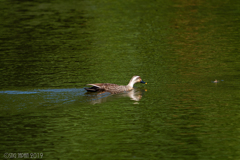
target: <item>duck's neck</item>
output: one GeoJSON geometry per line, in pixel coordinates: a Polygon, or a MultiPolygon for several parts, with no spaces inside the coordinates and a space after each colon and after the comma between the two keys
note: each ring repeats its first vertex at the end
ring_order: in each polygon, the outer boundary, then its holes
{"type": "Polygon", "coordinates": [[[127,86],[132,89],[135,83],[134,81],[130,81],[128,85],[127,86]]]}

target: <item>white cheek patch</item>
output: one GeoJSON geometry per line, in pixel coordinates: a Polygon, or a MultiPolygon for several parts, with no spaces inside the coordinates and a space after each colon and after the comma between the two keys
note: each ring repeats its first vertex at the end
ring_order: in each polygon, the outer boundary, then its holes
{"type": "Polygon", "coordinates": [[[137,76],[133,78],[133,83],[135,80],[136,82],[139,77],[140,76],[138,76],[137,76]]]}

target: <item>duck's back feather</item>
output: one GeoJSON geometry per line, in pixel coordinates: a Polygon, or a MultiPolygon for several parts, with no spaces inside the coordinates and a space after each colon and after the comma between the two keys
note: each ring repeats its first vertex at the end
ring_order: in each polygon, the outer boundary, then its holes
{"type": "Polygon", "coordinates": [[[90,85],[94,86],[90,88],[86,88],[84,89],[90,92],[104,91],[111,92],[126,91],[126,89],[127,91],[126,86],[121,86],[116,84],[106,83],[98,83],[94,84],[87,84],[90,85]]]}

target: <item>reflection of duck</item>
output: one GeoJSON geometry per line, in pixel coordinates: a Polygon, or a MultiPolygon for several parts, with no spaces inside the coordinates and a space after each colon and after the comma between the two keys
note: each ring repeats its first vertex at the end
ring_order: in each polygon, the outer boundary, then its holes
{"type": "Polygon", "coordinates": [[[86,88],[84,89],[88,91],[89,92],[108,92],[112,93],[112,94],[121,92],[125,91],[129,91],[133,89],[133,85],[136,83],[141,83],[148,84],[142,80],[140,76],[133,76],[128,85],[124,86],[115,84],[105,83],[87,84],[94,86],[90,88],[86,88]]]}
{"type": "Polygon", "coordinates": [[[92,94],[86,93],[87,99],[87,101],[90,101],[90,103],[95,104],[99,103],[103,103],[105,102],[114,100],[118,98],[124,97],[128,97],[132,100],[136,102],[133,104],[138,104],[138,100],[139,102],[144,94],[145,90],[139,89],[140,88],[135,88],[130,91],[128,92],[123,92],[119,94],[113,94],[115,95],[106,92],[101,94],[92,94]]]}

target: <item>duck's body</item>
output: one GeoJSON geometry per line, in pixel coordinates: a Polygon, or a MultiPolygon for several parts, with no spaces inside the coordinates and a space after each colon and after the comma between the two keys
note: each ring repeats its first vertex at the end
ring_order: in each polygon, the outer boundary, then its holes
{"type": "Polygon", "coordinates": [[[120,92],[129,91],[133,89],[133,85],[136,83],[141,83],[148,84],[141,80],[140,76],[133,76],[128,85],[125,86],[121,85],[114,84],[108,83],[101,83],[91,84],[87,84],[92,86],[94,86],[90,88],[86,88],[84,89],[88,91],[89,92],[104,92],[104,91],[112,93],[118,93],[120,92]]]}

